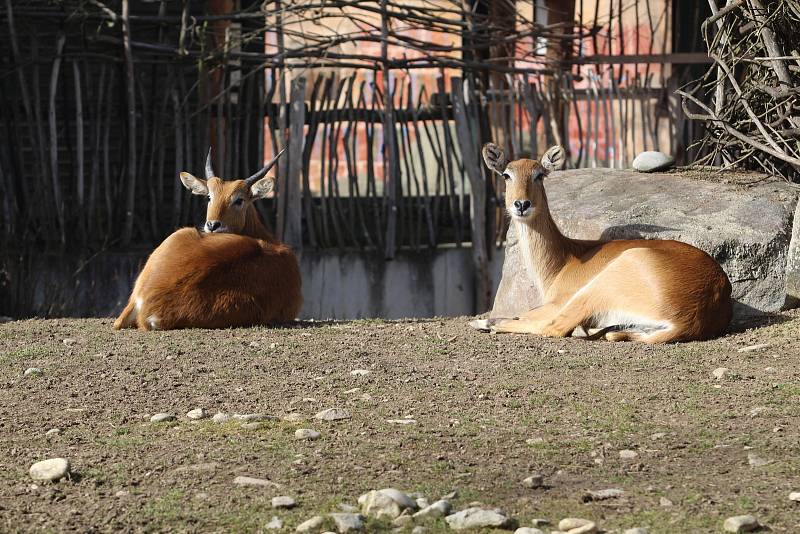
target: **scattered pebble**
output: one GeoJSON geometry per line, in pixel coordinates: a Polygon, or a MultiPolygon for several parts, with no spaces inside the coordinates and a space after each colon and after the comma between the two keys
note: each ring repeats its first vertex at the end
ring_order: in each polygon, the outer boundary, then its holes
{"type": "Polygon", "coordinates": [[[411,534],[423,534],[427,532],[427,528],[423,526],[416,526],[411,530],[411,534]]]}
{"type": "Polygon", "coordinates": [[[295,499],[289,496],[277,496],[272,498],[271,503],[273,508],[284,508],[289,509],[295,507],[296,503],[295,499]]]}
{"type": "Polygon", "coordinates": [[[415,424],[418,422],[414,419],[389,419],[385,421],[390,424],[394,424],[407,425],[415,424]]]}
{"type": "Polygon", "coordinates": [[[408,509],[399,516],[392,521],[392,526],[400,528],[404,528],[409,526],[414,523],[414,519],[411,515],[407,513],[408,509]]]}
{"type": "Polygon", "coordinates": [[[34,463],[30,468],[29,473],[34,480],[45,481],[56,481],[70,474],[70,462],[65,458],[53,458],[34,463]]]}
{"type": "Polygon", "coordinates": [[[417,506],[416,502],[403,492],[393,488],[386,488],[379,490],[374,490],[364,494],[359,497],[358,502],[361,506],[361,512],[367,516],[373,516],[378,518],[385,517],[392,519],[399,517],[405,509],[409,509],[412,511],[417,511],[417,506]]]}
{"type": "Polygon", "coordinates": [[[637,458],[639,454],[635,451],[626,449],[624,450],[619,451],[619,455],[620,459],[627,460],[632,460],[637,458]]]}
{"type": "Polygon", "coordinates": [[[233,419],[244,422],[254,422],[277,421],[278,418],[274,416],[266,414],[260,413],[253,413],[251,414],[234,414],[232,417],[233,419]]]}
{"type": "Polygon", "coordinates": [[[324,522],[324,518],[321,516],[314,516],[300,524],[296,527],[295,531],[300,533],[307,532],[316,531],[321,527],[324,522]]]}
{"type": "Polygon", "coordinates": [[[359,514],[349,513],[341,512],[343,513],[331,513],[330,516],[334,521],[338,532],[341,534],[354,531],[360,531],[364,530],[363,516],[359,514]]]}
{"type": "Polygon", "coordinates": [[[43,373],[42,369],[35,367],[31,367],[26,369],[23,373],[23,376],[28,377],[32,376],[37,377],[42,375],[43,373]]]}
{"type": "Polygon", "coordinates": [[[263,479],[246,476],[238,476],[234,478],[233,483],[238,485],[255,486],[267,487],[276,488],[280,488],[281,485],[267,479],[263,479]]]}
{"type": "Polygon", "coordinates": [[[535,527],[546,526],[550,525],[550,521],[546,519],[542,518],[536,518],[531,521],[531,524],[535,527]]]}
{"type": "Polygon", "coordinates": [[[720,380],[726,377],[730,373],[730,369],[722,367],[718,367],[720,368],[717,368],[712,371],[712,375],[716,380],[720,380]]]}
{"type": "Polygon", "coordinates": [[[312,429],[302,428],[295,431],[295,438],[302,440],[309,440],[311,441],[319,439],[321,436],[320,432],[312,429]]]}
{"type": "Polygon", "coordinates": [[[445,520],[452,530],[462,530],[482,528],[494,528],[509,529],[513,528],[515,522],[513,520],[497,510],[489,510],[478,507],[471,507],[455,513],[446,517],[445,520]]]}
{"type": "Polygon", "coordinates": [[[202,408],[196,408],[186,413],[186,417],[192,420],[199,420],[207,418],[208,416],[207,412],[202,408]]]}
{"type": "Polygon", "coordinates": [[[351,419],[351,414],[348,410],[341,408],[331,408],[322,411],[316,414],[315,418],[320,420],[333,421],[347,419],[351,419]]]}
{"type": "Polygon", "coordinates": [[[44,434],[48,437],[54,437],[60,435],[62,431],[58,428],[53,428],[49,430],[44,434]]]}
{"type": "Polygon", "coordinates": [[[127,490],[118,490],[115,494],[115,496],[119,498],[123,498],[129,496],[130,494],[131,493],[127,490]]]}
{"type": "Polygon", "coordinates": [[[658,441],[665,437],[666,437],[667,434],[663,432],[658,432],[660,433],[655,433],[650,436],[651,441],[658,441]]]}
{"type": "Polygon", "coordinates": [[[344,394],[349,395],[350,395],[361,392],[361,388],[359,387],[355,387],[344,391],[344,394]]]}
{"type": "Polygon", "coordinates": [[[299,413],[293,413],[287,414],[281,417],[281,420],[287,422],[302,422],[306,420],[306,417],[299,413]]]}
{"type": "Polygon", "coordinates": [[[353,376],[363,376],[367,375],[371,372],[370,371],[365,369],[354,369],[349,373],[353,376]]]}
{"type": "Polygon", "coordinates": [[[646,528],[640,527],[636,527],[634,528],[628,529],[623,532],[623,534],[649,534],[648,530],[646,528]]]}
{"type": "Polygon", "coordinates": [[[530,488],[541,488],[544,484],[543,475],[537,473],[530,476],[526,478],[522,481],[523,486],[530,488]]]}
{"type": "Polygon", "coordinates": [[[748,453],[748,462],[750,466],[755,467],[760,467],[765,466],[771,463],[771,461],[763,458],[754,453],[748,453]]]}
{"type": "Polygon", "coordinates": [[[73,338],[66,338],[62,340],[62,342],[65,346],[70,347],[76,344],[77,342],[77,340],[73,338]]]}
{"type": "Polygon", "coordinates": [[[216,423],[223,423],[227,422],[232,418],[227,413],[219,412],[212,417],[212,421],[216,423]]]}
{"type": "Polygon", "coordinates": [[[526,444],[531,445],[535,445],[544,443],[545,441],[543,437],[535,437],[527,439],[526,440],[526,444]]]}
{"type": "Polygon", "coordinates": [[[723,528],[726,532],[737,533],[754,531],[760,527],[758,520],[753,515],[742,515],[728,518],[723,522],[723,528]]]}
{"type": "Polygon", "coordinates": [[[414,498],[417,505],[420,510],[427,508],[431,504],[427,498],[423,496],[419,496],[414,494],[409,494],[410,497],[414,498]]]}
{"type": "Polygon", "coordinates": [[[624,493],[623,489],[615,488],[606,489],[595,491],[587,491],[582,497],[582,502],[600,501],[615,498],[621,497],[624,493]]]}
{"type": "Polygon", "coordinates": [[[514,534],[543,534],[545,533],[541,530],[537,528],[527,527],[521,527],[516,530],[515,530],[514,534]]]}
{"type": "Polygon", "coordinates": [[[413,519],[419,520],[429,518],[443,517],[449,515],[452,508],[448,500],[440,500],[428,506],[413,514],[413,519]]]}
{"type": "Polygon", "coordinates": [[[665,497],[660,497],[659,502],[660,506],[665,507],[672,507],[674,503],[669,499],[665,497]]]}
{"type": "Polygon", "coordinates": [[[764,343],[760,344],[757,344],[744,347],[738,349],[738,353],[743,353],[757,351],[768,347],[771,345],[768,343],[764,343]]]}
{"type": "Polygon", "coordinates": [[[176,419],[175,415],[168,413],[158,413],[150,417],[150,422],[155,423],[159,423],[173,421],[176,419]]]}
{"type": "Polygon", "coordinates": [[[800,492],[791,492],[789,495],[789,500],[797,502],[800,502],[800,492]]]}
{"type": "Polygon", "coordinates": [[[580,518],[564,518],[559,522],[558,527],[560,531],[566,532],[569,534],[592,534],[598,531],[595,523],[589,520],[580,518]]]}
{"type": "Polygon", "coordinates": [[[265,525],[265,529],[270,530],[279,530],[283,528],[283,521],[279,518],[277,516],[273,516],[271,520],[265,525]]]}
{"type": "Polygon", "coordinates": [[[673,165],[675,161],[674,157],[659,151],[643,151],[636,156],[632,163],[632,167],[639,172],[654,172],[667,169],[673,165]]]}

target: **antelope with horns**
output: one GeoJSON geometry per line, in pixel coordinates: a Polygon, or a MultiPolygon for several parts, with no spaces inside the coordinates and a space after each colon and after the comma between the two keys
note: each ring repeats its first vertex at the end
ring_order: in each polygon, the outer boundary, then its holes
{"type": "Polygon", "coordinates": [[[204,180],[183,171],[180,176],[183,185],[194,194],[208,197],[207,215],[202,233],[194,228],[179,229],[162,242],[150,256],[138,278],[126,307],[114,324],[115,329],[134,327],[144,330],[190,328],[220,328],[286,322],[295,319],[302,304],[300,271],[297,260],[291,249],[274,238],[264,226],[253,202],[264,197],[273,189],[274,180],[264,176],[280,157],[280,153],[255,174],[244,180],[222,181],[213,171],[209,149],[204,180]]]}
{"type": "Polygon", "coordinates": [[[516,228],[526,270],[543,297],[542,305],[514,319],[473,320],[472,326],[482,330],[560,337],[570,336],[579,325],[595,339],[601,337],[614,341],[632,340],[650,343],[703,340],[721,335],[729,324],[732,313],[731,286],[727,276],[718,263],[703,251],[684,243],[670,240],[630,240],[590,241],[570,239],[563,235],[551,217],[544,185],[544,177],[564,164],[565,154],[561,146],[551,147],[539,161],[524,159],[508,162],[503,149],[490,142],[483,147],[482,154],[487,167],[506,180],[505,206],[516,228]]]}

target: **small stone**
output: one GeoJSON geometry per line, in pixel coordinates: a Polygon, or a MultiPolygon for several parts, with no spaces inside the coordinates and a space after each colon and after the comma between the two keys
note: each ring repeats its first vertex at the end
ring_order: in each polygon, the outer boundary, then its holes
{"type": "Polygon", "coordinates": [[[649,534],[648,530],[646,528],[640,527],[636,527],[634,528],[628,529],[623,532],[623,534],[649,534]]]}
{"type": "Polygon", "coordinates": [[[400,528],[404,528],[409,526],[413,524],[414,520],[412,516],[405,512],[393,520],[392,521],[392,526],[400,528]]]}
{"type": "Polygon", "coordinates": [[[283,508],[290,509],[296,506],[296,502],[295,499],[289,496],[277,496],[272,498],[271,503],[273,508],[283,508]]]}
{"type": "Polygon", "coordinates": [[[726,377],[730,373],[730,369],[722,367],[718,367],[720,368],[717,368],[712,371],[712,375],[716,380],[720,380],[726,377]]]}
{"type": "Polygon", "coordinates": [[[514,531],[514,534],[543,534],[545,533],[541,530],[537,528],[527,527],[521,527],[514,531]]]}
{"type": "Polygon", "coordinates": [[[252,430],[258,429],[262,427],[264,425],[260,422],[248,422],[246,423],[242,423],[240,426],[245,429],[252,430]]]}
{"type": "Polygon", "coordinates": [[[675,163],[675,158],[660,151],[644,151],[637,155],[632,163],[632,167],[639,172],[654,172],[670,168],[675,163]]]}
{"type": "Polygon", "coordinates": [[[414,419],[389,419],[385,421],[391,424],[408,425],[415,424],[418,422],[414,419]]]}
{"type": "Polygon", "coordinates": [[[660,497],[659,502],[660,506],[663,507],[671,507],[673,506],[673,502],[669,499],[665,497],[660,497]]]}
{"type": "Polygon", "coordinates": [[[542,518],[536,518],[531,521],[531,524],[535,527],[546,526],[550,525],[550,521],[546,519],[542,518]]]}
{"type": "Polygon", "coordinates": [[[359,514],[347,513],[341,512],[343,513],[331,513],[330,516],[334,521],[338,532],[341,534],[354,531],[360,531],[364,530],[363,516],[359,514]]]}
{"type": "Polygon", "coordinates": [[[761,350],[770,346],[770,344],[768,343],[763,343],[761,344],[757,344],[740,348],[737,352],[742,353],[757,351],[761,350]]]}
{"type": "Polygon", "coordinates": [[[361,392],[361,388],[359,387],[355,387],[344,391],[344,394],[349,395],[355,394],[361,392]]]}
{"type": "Polygon", "coordinates": [[[297,532],[303,533],[304,532],[309,532],[317,530],[321,527],[324,522],[324,518],[321,516],[314,516],[302,523],[297,526],[295,530],[297,532]]]}
{"type": "Polygon", "coordinates": [[[727,532],[735,533],[748,532],[756,530],[761,526],[758,521],[753,515],[743,515],[727,518],[723,524],[723,529],[727,532]]]}
{"type": "Polygon", "coordinates": [[[772,462],[763,458],[754,453],[748,453],[748,462],[750,466],[755,467],[759,467],[766,466],[772,462]]]}
{"type": "Polygon", "coordinates": [[[168,413],[158,413],[150,417],[150,422],[155,423],[159,423],[173,421],[176,419],[175,415],[168,413]]]}
{"type": "Polygon", "coordinates": [[[639,454],[635,451],[625,449],[627,450],[620,450],[619,455],[620,459],[625,460],[632,460],[637,458],[639,454]]]}
{"type": "Polygon", "coordinates": [[[26,368],[22,375],[26,377],[31,377],[31,376],[35,377],[42,376],[43,372],[42,369],[35,367],[26,368]]]}
{"type": "Polygon", "coordinates": [[[404,510],[409,509],[412,511],[417,511],[417,506],[416,502],[403,492],[393,488],[387,488],[379,490],[374,490],[360,496],[358,502],[361,506],[362,513],[367,516],[371,516],[379,518],[386,517],[393,519],[400,516],[404,510]]]}
{"type": "Polygon", "coordinates": [[[76,344],[77,342],[77,340],[73,338],[66,338],[62,340],[62,342],[65,346],[70,347],[76,344]]]}
{"type": "Polygon", "coordinates": [[[582,497],[582,502],[600,501],[620,497],[624,495],[624,490],[617,488],[611,488],[595,491],[587,491],[582,497]]]}
{"type": "Polygon", "coordinates": [[[412,529],[411,534],[423,534],[427,532],[427,528],[423,526],[416,526],[412,529]]]}
{"type": "Polygon", "coordinates": [[[496,510],[489,510],[478,507],[471,507],[448,516],[444,519],[452,530],[462,530],[484,528],[493,528],[510,529],[515,526],[515,522],[511,519],[496,510]]]}
{"type": "Polygon", "coordinates": [[[70,462],[65,458],[53,458],[34,463],[30,468],[29,473],[34,480],[43,481],[56,481],[70,474],[70,462]]]}
{"type": "Polygon", "coordinates": [[[429,501],[426,497],[416,494],[409,494],[410,497],[414,499],[419,509],[421,510],[430,506],[430,502],[429,501]]]}
{"type": "Polygon", "coordinates": [[[301,440],[307,440],[311,441],[319,439],[321,436],[320,432],[312,429],[302,428],[295,431],[295,438],[301,440]]]}
{"type": "Polygon", "coordinates": [[[417,512],[413,515],[414,519],[419,520],[429,518],[443,517],[449,515],[451,511],[451,504],[446,500],[439,500],[417,512]]]}
{"type": "Polygon", "coordinates": [[[219,412],[212,417],[212,421],[220,424],[228,422],[231,418],[227,413],[219,412]]]}
{"type": "Polygon", "coordinates": [[[661,432],[657,433],[655,433],[650,436],[650,439],[653,441],[658,441],[665,437],[667,433],[661,432]]]}
{"type": "Polygon", "coordinates": [[[354,369],[349,373],[353,376],[364,376],[368,375],[371,371],[364,369],[354,369]]]}
{"type": "Polygon", "coordinates": [[[543,437],[535,437],[527,439],[526,440],[526,444],[531,445],[536,445],[544,443],[545,441],[543,437]]]}
{"type": "Polygon", "coordinates": [[[526,478],[522,481],[523,486],[530,488],[541,488],[544,484],[543,475],[537,473],[530,476],[526,478]]]}
{"type": "Polygon", "coordinates": [[[61,429],[57,428],[53,428],[49,430],[44,434],[48,437],[55,437],[61,434],[61,429]]]}
{"type": "Polygon", "coordinates": [[[763,414],[771,411],[769,407],[763,406],[758,406],[751,409],[749,413],[750,417],[757,417],[763,414]]]}
{"type": "Polygon", "coordinates": [[[580,518],[563,518],[558,525],[559,530],[567,532],[569,534],[592,534],[598,531],[595,523],[589,520],[580,518]]]}
{"type": "Polygon", "coordinates": [[[293,413],[287,414],[281,417],[281,420],[285,422],[302,422],[306,420],[306,417],[299,413],[293,413]]]}
{"type": "Polygon", "coordinates": [[[186,417],[192,420],[200,420],[208,417],[207,412],[202,408],[196,408],[186,413],[186,417]]]}
{"type": "Polygon", "coordinates": [[[275,488],[280,488],[281,485],[267,479],[263,479],[246,476],[238,476],[234,478],[233,483],[237,485],[255,486],[275,488]]]}
{"type": "Polygon", "coordinates": [[[283,528],[283,521],[279,518],[277,516],[273,516],[271,520],[265,525],[265,529],[270,530],[279,530],[283,528]]]}
{"type": "Polygon", "coordinates": [[[351,414],[348,410],[341,408],[331,408],[322,411],[316,414],[315,418],[320,420],[331,421],[342,420],[351,418],[351,414]]]}
{"type": "Polygon", "coordinates": [[[789,495],[789,500],[797,502],[800,502],[800,492],[791,492],[789,495]]]}
{"type": "Polygon", "coordinates": [[[252,413],[250,414],[234,414],[232,417],[233,419],[244,422],[255,422],[276,421],[279,419],[274,416],[266,414],[260,413],[252,413]]]}

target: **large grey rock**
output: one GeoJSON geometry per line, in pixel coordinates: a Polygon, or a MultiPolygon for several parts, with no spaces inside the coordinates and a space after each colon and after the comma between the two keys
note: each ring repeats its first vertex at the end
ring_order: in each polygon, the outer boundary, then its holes
{"type": "Polygon", "coordinates": [[[456,530],[465,530],[490,528],[505,529],[513,529],[516,525],[515,521],[496,510],[489,510],[478,507],[471,507],[446,517],[445,520],[451,529],[456,530]]]}
{"type": "MultiPolygon", "coordinates": [[[[731,280],[736,314],[740,316],[757,311],[773,312],[800,303],[800,207],[798,203],[799,190],[776,178],[752,179],[732,183],[704,180],[677,173],[655,173],[644,175],[632,170],[578,169],[553,173],[545,180],[552,217],[567,237],[583,239],[620,239],[643,238],[675,239],[697,246],[719,261],[731,280]]],[[[541,298],[528,276],[522,261],[513,222],[507,240],[502,277],[490,317],[514,317],[541,304],[541,298]]]]}
{"type": "Polygon", "coordinates": [[[394,519],[398,517],[407,509],[413,512],[417,510],[417,506],[416,502],[403,492],[393,488],[387,488],[371,491],[360,496],[358,500],[362,513],[367,516],[371,516],[379,518],[386,517],[390,519],[394,519]]]}

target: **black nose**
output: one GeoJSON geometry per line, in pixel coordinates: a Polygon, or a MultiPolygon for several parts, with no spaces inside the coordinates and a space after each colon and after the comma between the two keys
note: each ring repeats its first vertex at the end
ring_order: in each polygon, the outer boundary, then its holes
{"type": "Polygon", "coordinates": [[[516,200],[515,202],[514,200],[514,205],[517,210],[519,213],[523,213],[531,206],[531,202],[528,200],[520,201],[522,200],[516,200]]]}
{"type": "Polygon", "coordinates": [[[220,221],[216,221],[216,220],[212,221],[210,220],[206,222],[206,228],[208,232],[213,232],[217,230],[221,225],[220,221]]]}

